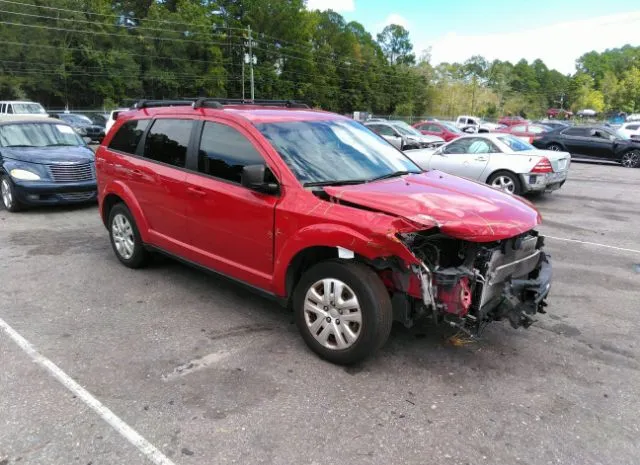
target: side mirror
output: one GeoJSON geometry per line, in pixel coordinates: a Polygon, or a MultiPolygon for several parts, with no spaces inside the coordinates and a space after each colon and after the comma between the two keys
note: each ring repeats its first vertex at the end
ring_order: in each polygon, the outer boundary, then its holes
{"type": "Polygon", "coordinates": [[[87,136],[83,137],[83,141],[87,144],[89,144],[93,141],[92,140],[90,137],[85,137],[87,136]]]}
{"type": "Polygon", "coordinates": [[[277,183],[267,181],[267,176],[268,170],[265,164],[261,164],[257,165],[248,165],[243,167],[241,177],[241,182],[242,186],[260,193],[275,195],[279,192],[279,187],[277,183]]]}
{"type": "Polygon", "coordinates": [[[463,130],[464,132],[472,134],[475,133],[475,129],[472,127],[468,127],[463,130]]]}

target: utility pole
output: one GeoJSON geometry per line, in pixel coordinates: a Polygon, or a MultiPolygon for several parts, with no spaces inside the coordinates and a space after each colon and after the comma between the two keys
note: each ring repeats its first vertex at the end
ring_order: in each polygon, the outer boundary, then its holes
{"type": "Polygon", "coordinates": [[[252,39],[251,28],[252,27],[248,26],[249,51],[250,73],[251,98],[252,102],[255,96],[254,79],[254,68],[253,70],[254,59],[252,49],[252,39]]]}
{"type": "Polygon", "coordinates": [[[244,102],[245,98],[245,61],[246,57],[244,52],[244,48],[243,46],[242,53],[242,99],[244,102]]]}

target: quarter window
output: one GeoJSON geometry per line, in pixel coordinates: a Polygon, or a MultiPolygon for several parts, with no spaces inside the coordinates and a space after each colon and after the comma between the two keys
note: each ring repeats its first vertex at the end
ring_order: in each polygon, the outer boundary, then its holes
{"type": "Polygon", "coordinates": [[[150,121],[145,119],[143,120],[134,120],[124,123],[119,129],[112,139],[109,145],[109,149],[131,154],[135,154],[139,143],[150,121]]]}
{"type": "Polygon", "coordinates": [[[187,150],[194,121],[185,119],[158,119],[153,124],[146,138],[144,156],[147,158],[181,168],[185,167],[187,150]]]}
{"type": "Polygon", "coordinates": [[[263,158],[248,139],[237,130],[225,125],[209,122],[205,122],[200,144],[198,159],[198,171],[205,174],[237,183],[241,182],[242,171],[245,166],[265,163],[263,158]]]}

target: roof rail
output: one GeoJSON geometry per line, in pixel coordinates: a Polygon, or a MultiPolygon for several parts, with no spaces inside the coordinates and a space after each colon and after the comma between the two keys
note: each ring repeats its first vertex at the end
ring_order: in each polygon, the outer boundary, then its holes
{"type": "Polygon", "coordinates": [[[252,100],[240,99],[218,98],[210,98],[203,97],[177,100],[147,100],[145,99],[137,101],[132,107],[132,109],[139,109],[157,107],[180,106],[193,106],[193,108],[209,108],[222,109],[224,105],[243,105],[272,106],[302,109],[309,109],[310,107],[306,104],[297,102],[293,100],[252,100]]]}
{"type": "Polygon", "coordinates": [[[155,107],[176,106],[189,106],[193,104],[193,100],[144,100],[140,100],[133,105],[132,109],[139,109],[155,107]]]}

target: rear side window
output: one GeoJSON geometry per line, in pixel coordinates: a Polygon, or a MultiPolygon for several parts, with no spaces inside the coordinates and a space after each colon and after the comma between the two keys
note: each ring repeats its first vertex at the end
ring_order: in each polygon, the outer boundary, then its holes
{"type": "Polygon", "coordinates": [[[640,125],[637,125],[633,124],[635,125],[629,125],[625,128],[628,130],[634,130],[632,131],[638,130],[639,127],[640,129],[640,125]]]}
{"type": "Polygon", "coordinates": [[[6,113],[11,114],[15,113],[13,111],[13,105],[11,104],[7,104],[7,108],[6,113]]]}
{"type": "Polygon", "coordinates": [[[201,139],[198,157],[198,172],[237,183],[241,182],[242,171],[245,166],[265,163],[263,158],[248,139],[237,130],[228,126],[211,122],[205,122],[201,139]]]}
{"type": "Polygon", "coordinates": [[[144,154],[145,158],[164,163],[181,168],[185,167],[187,151],[194,121],[185,119],[157,119],[153,124],[146,137],[144,154]]]}
{"type": "Polygon", "coordinates": [[[587,136],[587,130],[584,128],[570,128],[565,130],[561,133],[564,135],[571,136],[587,136]]]}
{"type": "Polygon", "coordinates": [[[150,120],[145,119],[143,120],[134,120],[124,123],[112,139],[108,147],[113,150],[131,154],[135,154],[139,143],[148,125],[150,120]]]}

